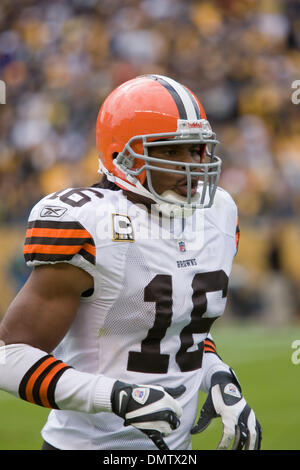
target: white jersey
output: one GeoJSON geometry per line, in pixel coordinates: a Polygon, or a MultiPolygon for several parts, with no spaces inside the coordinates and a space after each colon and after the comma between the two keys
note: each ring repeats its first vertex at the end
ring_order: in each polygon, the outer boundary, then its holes
{"type": "MultiPolygon", "coordinates": [[[[231,197],[222,189],[217,190],[213,207],[196,211],[190,218],[169,220],[128,201],[122,191],[93,188],[68,189],[45,197],[31,211],[24,253],[29,267],[47,263],[68,262],[87,271],[94,278],[94,290],[83,294],[76,317],[67,334],[54,352],[54,356],[80,371],[103,375],[130,383],[143,384],[159,384],[170,387],[185,385],[186,391],[179,401],[183,409],[182,425],[165,440],[171,449],[188,449],[190,445],[190,431],[196,417],[199,386],[202,380],[202,359],[205,340],[212,324],[224,312],[229,275],[236,249],[237,208],[231,197]]],[[[87,414],[53,409],[42,432],[44,439],[52,445],[61,449],[111,450],[116,449],[156,449],[152,441],[134,427],[123,427],[123,420],[112,413],[87,414]]]]}

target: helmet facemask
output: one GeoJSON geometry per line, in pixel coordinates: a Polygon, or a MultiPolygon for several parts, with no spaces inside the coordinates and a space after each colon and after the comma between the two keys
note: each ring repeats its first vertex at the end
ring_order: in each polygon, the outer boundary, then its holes
{"type": "MultiPolygon", "coordinates": [[[[168,212],[177,208],[189,215],[196,209],[203,208],[208,208],[212,206],[220,175],[221,167],[221,159],[215,155],[214,151],[218,141],[207,120],[203,119],[192,123],[184,120],[178,120],[177,132],[134,136],[128,141],[123,149],[114,160],[114,164],[125,176],[130,186],[130,190],[153,200],[158,204],[160,209],[168,204],[168,212]],[[200,163],[168,160],[149,155],[149,149],[156,146],[173,145],[181,144],[196,145],[205,145],[205,152],[208,162],[201,161],[200,163]],[[158,171],[168,174],[172,173],[180,175],[186,178],[187,193],[186,198],[172,191],[166,191],[160,195],[154,188],[152,182],[152,171],[158,171]],[[192,181],[195,177],[199,180],[197,193],[192,196],[192,181]],[[141,177],[144,171],[144,186],[141,182],[141,177]],[[136,150],[143,147],[143,154],[136,150]],[[167,167],[156,166],[158,163],[167,167]]],[[[111,181],[115,180],[115,176],[105,173],[111,181]]]]}

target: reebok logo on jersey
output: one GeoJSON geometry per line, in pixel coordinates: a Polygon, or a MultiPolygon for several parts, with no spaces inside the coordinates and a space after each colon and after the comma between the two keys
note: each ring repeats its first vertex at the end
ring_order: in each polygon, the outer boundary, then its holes
{"type": "Polygon", "coordinates": [[[56,206],[44,206],[40,213],[40,217],[54,217],[58,218],[62,216],[67,210],[67,208],[56,206]]]}
{"type": "Polygon", "coordinates": [[[135,388],[132,392],[132,398],[137,402],[143,405],[147,401],[149,394],[149,389],[147,388],[135,388]]]}
{"type": "Polygon", "coordinates": [[[224,389],[224,393],[228,394],[229,395],[233,396],[237,398],[241,398],[241,396],[240,392],[236,386],[234,384],[230,383],[231,384],[227,384],[224,389]]]}

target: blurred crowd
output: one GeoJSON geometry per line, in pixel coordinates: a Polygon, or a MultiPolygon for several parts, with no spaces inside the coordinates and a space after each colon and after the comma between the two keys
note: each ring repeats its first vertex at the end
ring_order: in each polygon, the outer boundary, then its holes
{"type": "Polygon", "coordinates": [[[173,77],[193,90],[201,100],[220,141],[219,154],[224,161],[220,185],[230,192],[239,206],[241,235],[240,247],[232,277],[230,302],[232,316],[269,319],[281,323],[300,316],[300,105],[292,103],[293,82],[300,79],[300,2],[295,0],[70,0],[0,0],[0,79],[6,83],[6,105],[0,105],[0,230],[2,240],[4,283],[8,272],[18,289],[28,274],[20,260],[22,240],[30,208],[44,195],[65,187],[90,185],[97,181],[97,153],[95,147],[95,122],[99,107],[108,93],[123,81],[144,73],[159,73],[173,77]]]}

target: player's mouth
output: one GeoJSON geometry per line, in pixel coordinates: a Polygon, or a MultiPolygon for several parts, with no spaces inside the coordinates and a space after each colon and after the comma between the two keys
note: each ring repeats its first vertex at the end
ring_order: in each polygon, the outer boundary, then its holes
{"type": "MultiPolygon", "coordinates": [[[[187,181],[185,180],[176,185],[176,192],[177,192],[181,195],[187,197],[188,193],[188,190],[187,181]]],[[[197,190],[198,182],[198,178],[193,178],[191,181],[191,196],[193,196],[196,194],[197,190]]]]}

